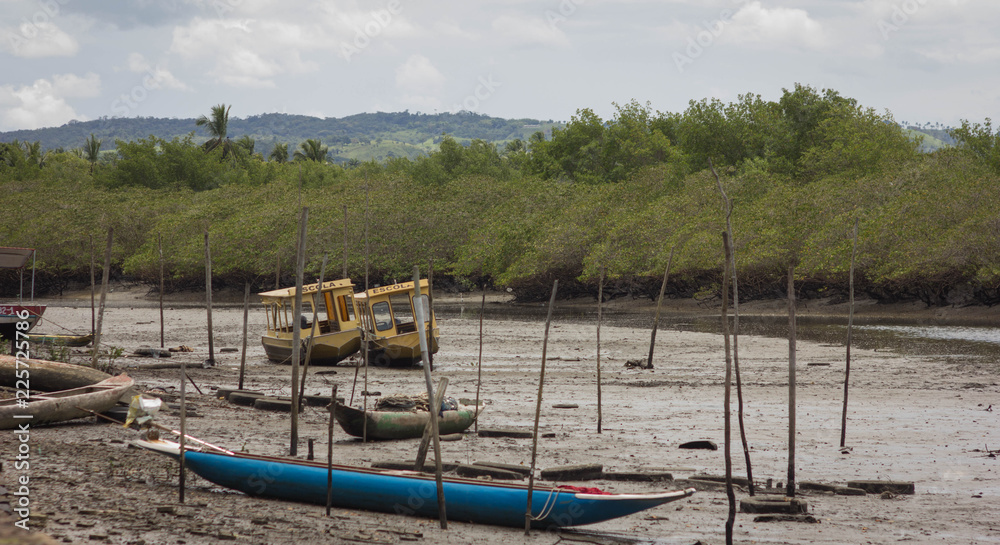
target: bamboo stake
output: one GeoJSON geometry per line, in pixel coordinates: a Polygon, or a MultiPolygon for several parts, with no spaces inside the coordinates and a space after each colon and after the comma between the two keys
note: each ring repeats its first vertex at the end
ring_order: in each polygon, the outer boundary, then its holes
{"type": "Polygon", "coordinates": [[[475,431],[478,434],[478,420],[480,413],[480,393],[482,377],[483,334],[483,324],[485,311],[486,297],[486,286],[484,282],[483,288],[479,327],[479,348],[478,369],[476,395],[476,417],[474,421],[475,431]]]}
{"type": "Polygon", "coordinates": [[[301,356],[301,322],[300,318],[302,307],[302,293],[305,261],[306,229],[308,218],[308,207],[302,207],[297,251],[296,286],[293,311],[292,365],[291,374],[291,424],[290,455],[295,456],[297,453],[299,404],[298,391],[299,367],[301,356]]]}
{"type": "MultiPolygon", "coordinates": [[[[600,269],[598,303],[598,308],[596,334],[597,354],[596,358],[597,376],[597,433],[602,434],[602,390],[601,367],[601,352],[600,333],[602,321],[603,295],[603,289],[605,270],[603,264],[600,269]]],[[[654,326],[654,340],[655,338],[655,324],[654,326]]]]}
{"type": "Polygon", "coordinates": [[[337,400],[337,385],[333,385],[330,408],[330,416],[328,430],[328,442],[327,485],[326,508],[326,516],[329,517],[331,513],[332,499],[332,469],[333,439],[337,400]]]}
{"type": "Polygon", "coordinates": [[[729,505],[728,516],[725,527],[727,545],[733,545],[733,529],[736,512],[736,503],[733,485],[731,448],[731,400],[732,366],[730,347],[730,334],[728,310],[729,298],[730,259],[731,251],[727,232],[723,232],[722,236],[725,256],[723,270],[722,295],[722,310],[721,315],[724,338],[725,360],[724,413],[724,426],[726,491],[729,505]]]}
{"type": "MultiPolygon", "coordinates": [[[[428,359],[431,371],[433,371],[434,357],[433,353],[430,348],[432,342],[433,334],[434,313],[433,308],[433,272],[434,270],[433,259],[431,259],[429,264],[428,275],[427,311],[428,321],[425,328],[425,334],[427,338],[428,350],[428,359]]],[[[419,285],[416,290],[419,294],[419,285]]]]}
{"type": "Polygon", "coordinates": [[[180,468],[179,477],[179,503],[184,503],[185,478],[186,473],[185,462],[185,452],[186,406],[186,392],[185,387],[187,380],[185,363],[182,359],[180,369],[180,390],[180,423],[179,446],[180,451],[179,458],[179,464],[180,468]]]}
{"type": "Polygon", "coordinates": [[[660,319],[662,302],[669,276],[669,272],[671,265],[676,245],[671,250],[667,266],[665,270],[658,298],[651,338],[649,352],[647,362],[647,368],[652,370],[653,366],[652,360],[654,351],[656,335],[660,319]]]}
{"type": "Polygon", "coordinates": [[[549,329],[553,309],[557,292],[558,280],[554,280],[544,332],[540,376],[533,433],[533,439],[531,461],[527,494],[527,503],[525,517],[525,535],[529,534],[532,518],[532,495],[534,480],[534,473],[536,461],[538,433],[544,381],[547,345],[549,329]]]}
{"type": "Polygon", "coordinates": [[[251,284],[248,279],[245,284],[245,289],[243,311],[242,347],[238,387],[241,391],[244,386],[244,381],[246,360],[248,333],[248,318],[249,300],[251,284]]]}
{"type": "MultiPolygon", "coordinates": [[[[365,293],[369,288],[369,247],[368,228],[370,208],[369,197],[369,189],[367,183],[367,173],[366,175],[365,195],[366,199],[364,234],[365,242],[365,293]]],[[[371,346],[369,337],[375,335],[375,330],[374,323],[371,322],[371,315],[370,300],[366,297],[366,303],[368,311],[369,323],[372,327],[368,328],[368,335],[366,335],[365,348],[365,352],[363,356],[364,368],[364,381],[363,394],[367,393],[368,385],[368,370],[371,346]]],[[[367,443],[367,426],[362,428],[363,433],[362,436],[363,443],[367,443]]],[[[362,394],[363,400],[362,407],[364,412],[367,410],[367,396],[362,394]]],[[[353,397],[353,388],[352,390],[352,399],[353,397]]]]}
{"type": "Polygon", "coordinates": [[[113,227],[109,227],[105,254],[104,267],[102,274],[102,285],[98,313],[96,331],[94,336],[91,367],[97,368],[98,361],[99,347],[101,342],[103,319],[109,280],[111,254],[113,238],[113,227]]]}
{"type": "Polygon", "coordinates": [[[344,211],[344,244],[343,257],[344,261],[343,266],[343,273],[342,278],[348,278],[348,207],[346,203],[343,207],[344,211]]]}
{"type": "Polygon", "coordinates": [[[856,254],[858,231],[858,220],[856,217],[853,233],[853,239],[849,283],[849,296],[850,300],[849,317],[846,346],[846,360],[844,386],[844,394],[840,443],[841,448],[846,447],[846,431],[850,372],[851,356],[852,333],[855,302],[854,301],[854,282],[856,254]]]}
{"type": "Polygon", "coordinates": [[[163,308],[165,284],[164,277],[164,263],[162,245],[162,235],[158,232],[158,247],[160,271],[159,307],[160,325],[160,348],[164,348],[164,336],[165,331],[164,320],[164,313],[163,308]]]}
{"type": "MultiPolygon", "coordinates": [[[[305,362],[302,373],[299,395],[300,400],[304,397],[305,385],[307,375],[311,359],[311,354],[313,347],[315,331],[317,330],[318,310],[319,304],[326,304],[325,297],[322,292],[322,290],[328,258],[328,254],[324,254],[324,257],[321,266],[320,276],[318,280],[318,289],[313,295],[313,313],[312,326],[306,343],[305,362]]],[[[327,317],[329,321],[329,309],[327,309],[327,317]]]]}
{"type": "Polygon", "coordinates": [[[206,294],[207,323],[208,335],[209,357],[205,363],[205,367],[210,367],[215,365],[214,352],[214,340],[212,316],[212,266],[209,239],[209,232],[206,228],[204,235],[205,247],[206,294]]]}
{"type": "Polygon", "coordinates": [[[796,321],[795,312],[794,265],[789,265],[788,272],[788,301],[789,323],[789,376],[788,417],[789,424],[788,447],[787,497],[795,497],[795,441],[796,419],[796,321]]]}
{"type": "MultiPolygon", "coordinates": [[[[438,419],[438,414],[440,406],[430,408],[430,417],[431,431],[435,454],[435,475],[437,490],[437,499],[441,530],[447,528],[446,508],[442,477],[442,466],[438,419]]],[[[426,385],[429,401],[435,400],[432,382],[427,339],[422,335],[418,335],[422,358],[426,385]]],[[[423,307],[424,302],[420,295],[419,269],[415,265],[413,269],[414,293],[414,301],[418,303],[417,314],[422,320],[424,315],[423,307]]]]}

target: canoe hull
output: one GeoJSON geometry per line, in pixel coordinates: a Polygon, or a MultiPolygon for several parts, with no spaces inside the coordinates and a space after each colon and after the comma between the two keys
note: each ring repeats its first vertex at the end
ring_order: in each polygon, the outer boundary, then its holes
{"type": "MultiPolygon", "coordinates": [[[[338,423],[344,431],[353,436],[381,440],[421,438],[429,419],[429,413],[425,411],[414,412],[404,411],[364,411],[338,403],[335,416],[338,423]]],[[[467,429],[475,420],[477,412],[475,407],[462,406],[458,410],[444,411],[438,421],[440,435],[459,433],[467,429]]]]}
{"type": "Polygon", "coordinates": [[[28,334],[28,341],[38,344],[44,344],[56,346],[79,347],[83,347],[88,345],[93,342],[94,334],[80,335],[58,335],[36,334],[28,334]]]}
{"type": "MultiPolygon", "coordinates": [[[[185,465],[200,476],[216,484],[254,496],[263,496],[309,503],[326,504],[328,471],[324,464],[257,456],[221,454],[186,450],[185,465]]],[[[332,505],[342,508],[369,510],[434,518],[438,517],[435,480],[433,476],[334,465],[332,472],[332,505]]],[[[694,489],[648,494],[593,495],[543,487],[532,492],[532,512],[543,517],[533,522],[533,527],[550,529],[591,524],[628,515],[690,496],[694,489]]],[[[469,479],[447,478],[443,482],[447,519],[455,521],[524,528],[528,487],[523,485],[492,483],[469,479]]],[[[180,456],[176,443],[137,441],[135,445],[176,457],[180,456]]]]}
{"type": "Polygon", "coordinates": [[[31,396],[26,406],[22,407],[17,404],[19,400],[15,398],[0,400],[0,429],[12,429],[24,424],[35,426],[93,416],[91,412],[103,412],[115,406],[119,400],[133,385],[133,380],[124,373],[90,386],[31,396]]]}
{"type": "Polygon", "coordinates": [[[27,368],[30,372],[30,386],[31,390],[58,391],[89,386],[110,378],[109,374],[87,366],[36,359],[17,359],[13,356],[5,355],[0,355],[0,385],[17,388],[17,370],[27,368]]]}

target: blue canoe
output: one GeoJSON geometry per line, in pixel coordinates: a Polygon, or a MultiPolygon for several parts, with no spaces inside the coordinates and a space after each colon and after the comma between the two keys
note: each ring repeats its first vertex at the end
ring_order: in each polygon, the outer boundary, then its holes
{"type": "MultiPolygon", "coordinates": [[[[191,449],[186,446],[185,463],[190,470],[213,483],[254,496],[261,496],[326,505],[328,468],[320,462],[232,453],[221,453],[191,449]]],[[[435,476],[413,472],[384,470],[334,465],[332,472],[333,505],[342,508],[359,509],[438,518],[435,476]]],[[[546,529],[591,524],[625,516],[691,496],[695,489],[639,494],[592,494],[551,487],[535,487],[532,493],[533,527],[546,529]]],[[[445,478],[443,484],[448,520],[524,528],[528,486],[461,478],[445,478]]],[[[137,446],[178,458],[180,446],[172,441],[134,441],[137,446]]]]}

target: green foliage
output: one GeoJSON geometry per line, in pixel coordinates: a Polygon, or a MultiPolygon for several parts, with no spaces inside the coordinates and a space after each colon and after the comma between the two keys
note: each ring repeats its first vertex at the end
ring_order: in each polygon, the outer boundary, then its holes
{"type": "Polygon", "coordinates": [[[294,152],[294,159],[297,161],[302,160],[306,161],[325,162],[328,151],[327,147],[323,147],[319,139],[308,139],[300,144],[300,148],[294,152]]]}
{"type": "Polygon", "coordinates": [[[986,164],[996,173],[1000,173],[1000,130],[993,132],[991,118],[987,118],[983,124],[971,123],[967,120],[962,120],[960,127],[951,131],[951,136],[957,140],[959,148],[971,154],[986,164]]]}

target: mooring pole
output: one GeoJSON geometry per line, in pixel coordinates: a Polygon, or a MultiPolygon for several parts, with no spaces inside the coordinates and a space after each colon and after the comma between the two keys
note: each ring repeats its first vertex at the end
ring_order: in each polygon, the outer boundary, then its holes
{"type": "Polygon", "coordinates": [[[554,280],[544,332],[540,376],[533,433],[533,439],[531,461],[527,494],[527,503],[525,517],[525,535],[528,535],[533,517],[532,512],[532,495],[534,480],[534,468],[535,470],[539,426],[545,371],[547,343],[549,328],[557,291],[558,280],[554,280]]]}

